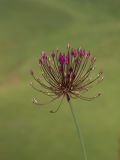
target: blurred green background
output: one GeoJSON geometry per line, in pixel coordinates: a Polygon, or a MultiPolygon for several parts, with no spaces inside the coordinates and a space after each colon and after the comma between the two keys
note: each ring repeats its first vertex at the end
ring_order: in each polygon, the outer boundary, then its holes
{"type": "Polygon", "coordinates": [[[79,119],[85,140],[88,156],[88,160],[118,160],[118,139],[120,135],[120,103],[119,99],[120,93],[120,0],[106,0],[102,1],[98,0],[0,0],[0,160],[74,160],[80,160],[79,144],[72,117],[67,102],[63,103],[60,111],[55,114],[50,114],[49,110],[56,107],[59,101],[42,108],[34,105],[31,102],[32,97],[35,96],[39,98],[41,102],[47,101],[46,97],[35,92],[28,85],[28,83],[32,78],[29,73],[30,69],[32,69],[39,74],[38,60],[40,52],[44,50],[49,53],[53,49],[59,48],[64,51],[68,42],[74,47],[82,46],[90,50],[97,57],[96,70],[100,69],[104,70],[105,79],[103,83],[94,88],[89,94],[90,95],[97,91],[101,91],[103,96],[91,102],[86,102],[81,100],[73,101],[74,108],[79,119]]]}

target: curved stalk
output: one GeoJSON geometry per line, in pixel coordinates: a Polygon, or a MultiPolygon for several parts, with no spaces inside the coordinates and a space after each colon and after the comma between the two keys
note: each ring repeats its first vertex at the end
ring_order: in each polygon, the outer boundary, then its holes
{"type": "Polygon", "coordinates": [[[68,101],[72,115],[76,129],[79,139],[80,144],[81,146],[84,159],[84,160],[88,160],[87,157],[86,149],[85,146],[84,141],[81,130],[80,126],[77,121],[73,108],[71,102],[71,100],[68,101]]]}

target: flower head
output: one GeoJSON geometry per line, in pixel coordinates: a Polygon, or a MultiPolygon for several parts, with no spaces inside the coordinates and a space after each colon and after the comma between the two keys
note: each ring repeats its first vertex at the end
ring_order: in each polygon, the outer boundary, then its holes
{"type": "MultiPolygon", "coordinates": [[[[42,52],[39,59],[39,63],[42,75],[43,81],[39,78],[35,76],[33,71],[32,70],[31,74],[33,77],[39,84],[41,88],[41,89],[36,88],[31,82],[30,85],[36,90],[52,98],[51,102],[58,98],[62,97],[61,103],[62,101],[65,96],[68,102],[72,98],[78,98],[89,101],[94,99],[99,96],[100,96],[100,92],[95,96],[91,97],[87,97],[82,94],[86,92],[96,84],[103,80],[103,74],[101,71],[95,78],[91,79],[92,73],[94,69],[95,57],[91,56],[91,53],[86,51],[82,48],[74,49],[75,48],[70,49],[70,45],[68,45],[66,54],[61,52],[58,53],[58,48],[55,54],[55,50],[50,53],[51,59],[47,56],[45,52],[42,52]]],[[[35,104],[39,104],[37,100],[33,97],[33,101],[35,104]]],[[[57,111],[61,104],[60,102],[60,104],[56,111],[57,111]]]]}

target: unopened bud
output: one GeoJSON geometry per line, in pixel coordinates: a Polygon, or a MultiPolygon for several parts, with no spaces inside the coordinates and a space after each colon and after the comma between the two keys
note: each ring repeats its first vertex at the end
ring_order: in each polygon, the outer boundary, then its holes
{"type": "Polygon", "coordinates": [[[67,46],[68,50],[70,48],[70,44],[68,42],[67,46]]]}

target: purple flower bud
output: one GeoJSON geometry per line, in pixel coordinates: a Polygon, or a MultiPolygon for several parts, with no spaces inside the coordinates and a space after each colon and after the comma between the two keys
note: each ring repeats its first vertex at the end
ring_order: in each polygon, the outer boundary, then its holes
{"type": "Polygon", "coordinates": [[[81,52],[81,48],[79,47],[77,50],[79,55],[81,52]]]}
{"type": "Polygon", "coordinates": [[[47,59],[47,56],[45,52],[43,51],[42,50],[41,57],[44,61],[45,60],[47,59]]]}
{"type": "Polygon", "coordinates": [[[85,55],[86,54],[84,49],[78,48],[78,53],[80,57],[84,57],[85,55]]]}
{"type": "Polygon", "coordinates": [[[65,63],[68,64],[69,63],[69,59],[68,55],[69,54],[65,55],[65,63]]]}
{"type": "Polygon", "coordinates": [[[40,57],[39,60],[39,64],[43,64],[43,61],[40,57]]]}
{"type": "Polygon", "coordinates": [[[60,64],[64,64],[65,62],[65,57],[64,54],[63,56],[61,52],[58,56],[58,62],[59,60],[60,64]]]}
{"type": "Polygon", "coordinates": [[[55,56],[55,52],[53,50],[50,54],[53,59],[55,56]]]}
{"type": "Polygon", "coordinates": [[[71,56],[75,57],[76,55],[76,50],[75,49],[71,49],[71,56]]]}
{"type": "Polygon", "coordinates": [[[44,62],[47,58],[47,56],[45,52],[43,50],[39,59],[39,64],[43,64],[44,62]]]}

